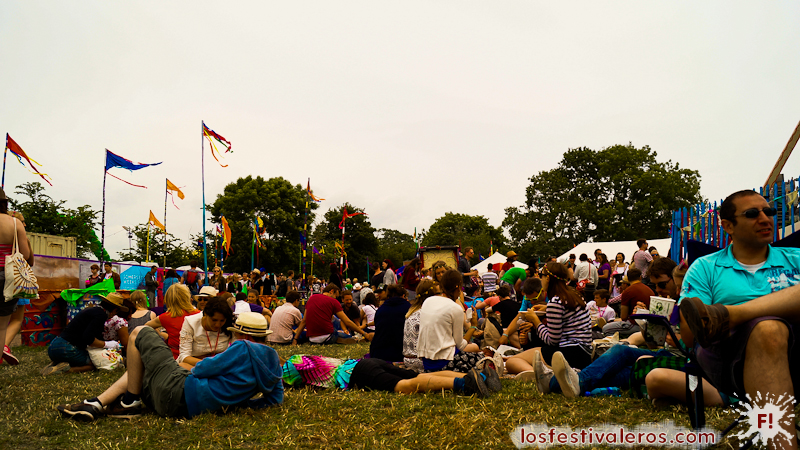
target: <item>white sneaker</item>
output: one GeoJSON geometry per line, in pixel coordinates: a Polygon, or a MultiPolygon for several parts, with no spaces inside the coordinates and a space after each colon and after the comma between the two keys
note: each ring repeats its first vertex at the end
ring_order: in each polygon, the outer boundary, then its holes
{"type": "Polygon", "coordinates": [[[561,352],[555,352],[552,358],[552,364],[555,376],[561,388],[563,395],[568,398],[575,398],[580,396],[580,391],[579,376],[570,366],[561,352]]]}
{"type": "Polygon", "coordinates": [[[550,381],[553,376],[553,370],[547,367],[542,359],[540,349],[535,349],[533,356],[533,364],[536,383],[538,391],[542,394],[546,394],[550,393],[550,381]]]}

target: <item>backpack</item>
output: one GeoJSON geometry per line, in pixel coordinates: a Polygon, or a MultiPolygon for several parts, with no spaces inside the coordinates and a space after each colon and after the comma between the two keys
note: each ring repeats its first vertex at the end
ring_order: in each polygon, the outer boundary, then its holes
{"type": "Polygon", "coordinates": [[[191,289],[193,288],[197,290],[198,275],[196,271],[190,270],[186,272],[185,284],[191,289]]]}

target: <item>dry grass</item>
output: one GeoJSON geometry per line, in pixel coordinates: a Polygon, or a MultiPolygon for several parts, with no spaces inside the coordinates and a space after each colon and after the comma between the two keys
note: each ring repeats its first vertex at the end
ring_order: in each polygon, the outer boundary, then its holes
{"type": "MultiPolygon", "coordinates": [[[[503,380],[504,390],[486,400],[443,393],[402,396],[393,393],[302,389],[288,390],[283,406],[258,411],[243,410],[223,415],[206,414],[190,420],[168,419],[149,414],[134,420],[103,419],[88,424],[62,419],[55,409],[56,404],[76,402],[98,394],[120,375],[122,371],[41,377],[38,372],[48,361],[45,349],[19,347],[14,350],[23,363],[15,367],[0,365],[0,408],[3,412],[0,449],[77,449],[156,448],[160,449],[219,448],[439,448],[513,448],[509,435],[516,425],[531,422],[587,427],[608,421],[629,425],[673,419],[679,425],[688,426],[688,417],[683,408],[674,407],[665,411],[655,411],[647,401],[630,398],[584,398],[569,400],[557,395],[542,396],[530,385],[503,380]]],[[[368,350],[366,343],[354,346],[325,346],[278,347],[277,352],[284,357],[297,353],[320,354],[343,358],[360,356],[368,350]]],[[[706,411],[709,425],[720,430],[733,417],[717,408],[706,411]]]]}

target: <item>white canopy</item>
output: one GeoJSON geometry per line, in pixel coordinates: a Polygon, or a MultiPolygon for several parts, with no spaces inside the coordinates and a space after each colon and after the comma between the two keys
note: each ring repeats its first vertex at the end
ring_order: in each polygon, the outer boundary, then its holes
{"type": "MultiPolygon", "coordinates": [[[[609,260],[614,260],[617,253],[623,253],[625,256],[625,261],[630,262],[633,255],[638,249],[635,241],[617,241],[613,242],[585,242],[580,244],[559,256],[557,261],[562,262],[567,260],[570,254],[575,254],[578,259],[583,252],[591,259],[594,259],[594,251],[599,248],[602,252],[606,254],[609,260]]],[[[671,243],[671,238],[664,239],[655,239],[647,241],[649,246],[655,246],[658,251],[660,256],[666,257],[670,249],[671,243]]]]}
{"type": "MultiPolygon", "coordinates": [[[[488,264],[501,264],[506,263],[507,257],[503,255],[496,251],[494,254],[477,264],[471,267],[473,270],[477,270],[479,273],[481,275],[488,272],[488,264]]],[[[528,265],[515,260],[514,265],[516,267],[520,267],[524,269],[528,269],[528,265]]]]}

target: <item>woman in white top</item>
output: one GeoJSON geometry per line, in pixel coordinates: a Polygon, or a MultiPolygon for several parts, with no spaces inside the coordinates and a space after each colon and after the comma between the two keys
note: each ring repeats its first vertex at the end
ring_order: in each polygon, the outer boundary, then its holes
{"type": "Polygon", "coordinates": [[[450,364],[458,353],[467,352],[479,352],[479,347],[475,344],[470,344],[469,340],[477,329],[477,315],[473,313],[470,319],[471,326],[468,331],[464,334],[464,324],[465,316],[464,309],[455,302],[463,297],[462,287],[464,279],[458,270],[450,269],[443,275],[441,286],[443,294],[427,298],[420,310],[420,328],[417,349],[418,357],[422,359],[425,370],[429,372],[447,369],[460,370],[450,364]]]}
{"type": "Polygon", "coordinates": [[[213,356],[227,349],[231,341],[229,327],[233,325],[233,313],[226,300],[216,297],[208,301],[202,314],[196,314],[185,318],[180,333],[179,353],[177,361],[181,366],[191,370],[194,365],[204,358],[213,356]]]}
{"type": "Polygon", "coordinates": [[[361,310],[361,322],[360,326],[367,332],[374,332],[374,320],[375,314],[378,308],[377,304],[377,298],[374,293],[370,292],[362,301],[362,305],[358,306],[361,310]]]}
{"type": "Polygon", "coordinates": [[[392,261],[389,259],[385,259],[382,263],[382,267],[384,271],[384,276],[383,283],[387,286],[393,284],[397,284],[397,277],[394,271],[394,267],[392,261]]]}
{"type": "Polygon", "coordinates": [[[415,300],[410,301],[411,305],[406,315],[406,319],[404,325],[403,349],[404,363],[405,368],[419,372],[423,372],[424,368],[421,360],[417,354],[417,346],[419,337],[420,323],[420,310],[426,299],[432,296],[441,294],[441,289],[438,283],[430,279],[423,279],[417,287],[415,300]]]}
{"type": "Polygon", "coordinates": [[[625,261],[625,255],[622,253],[617,253],[615,260],[611,264],[611,298],[615,297],[620,294],[619,287],[623,279],[627,275],[628,265],[625,261]]]}

